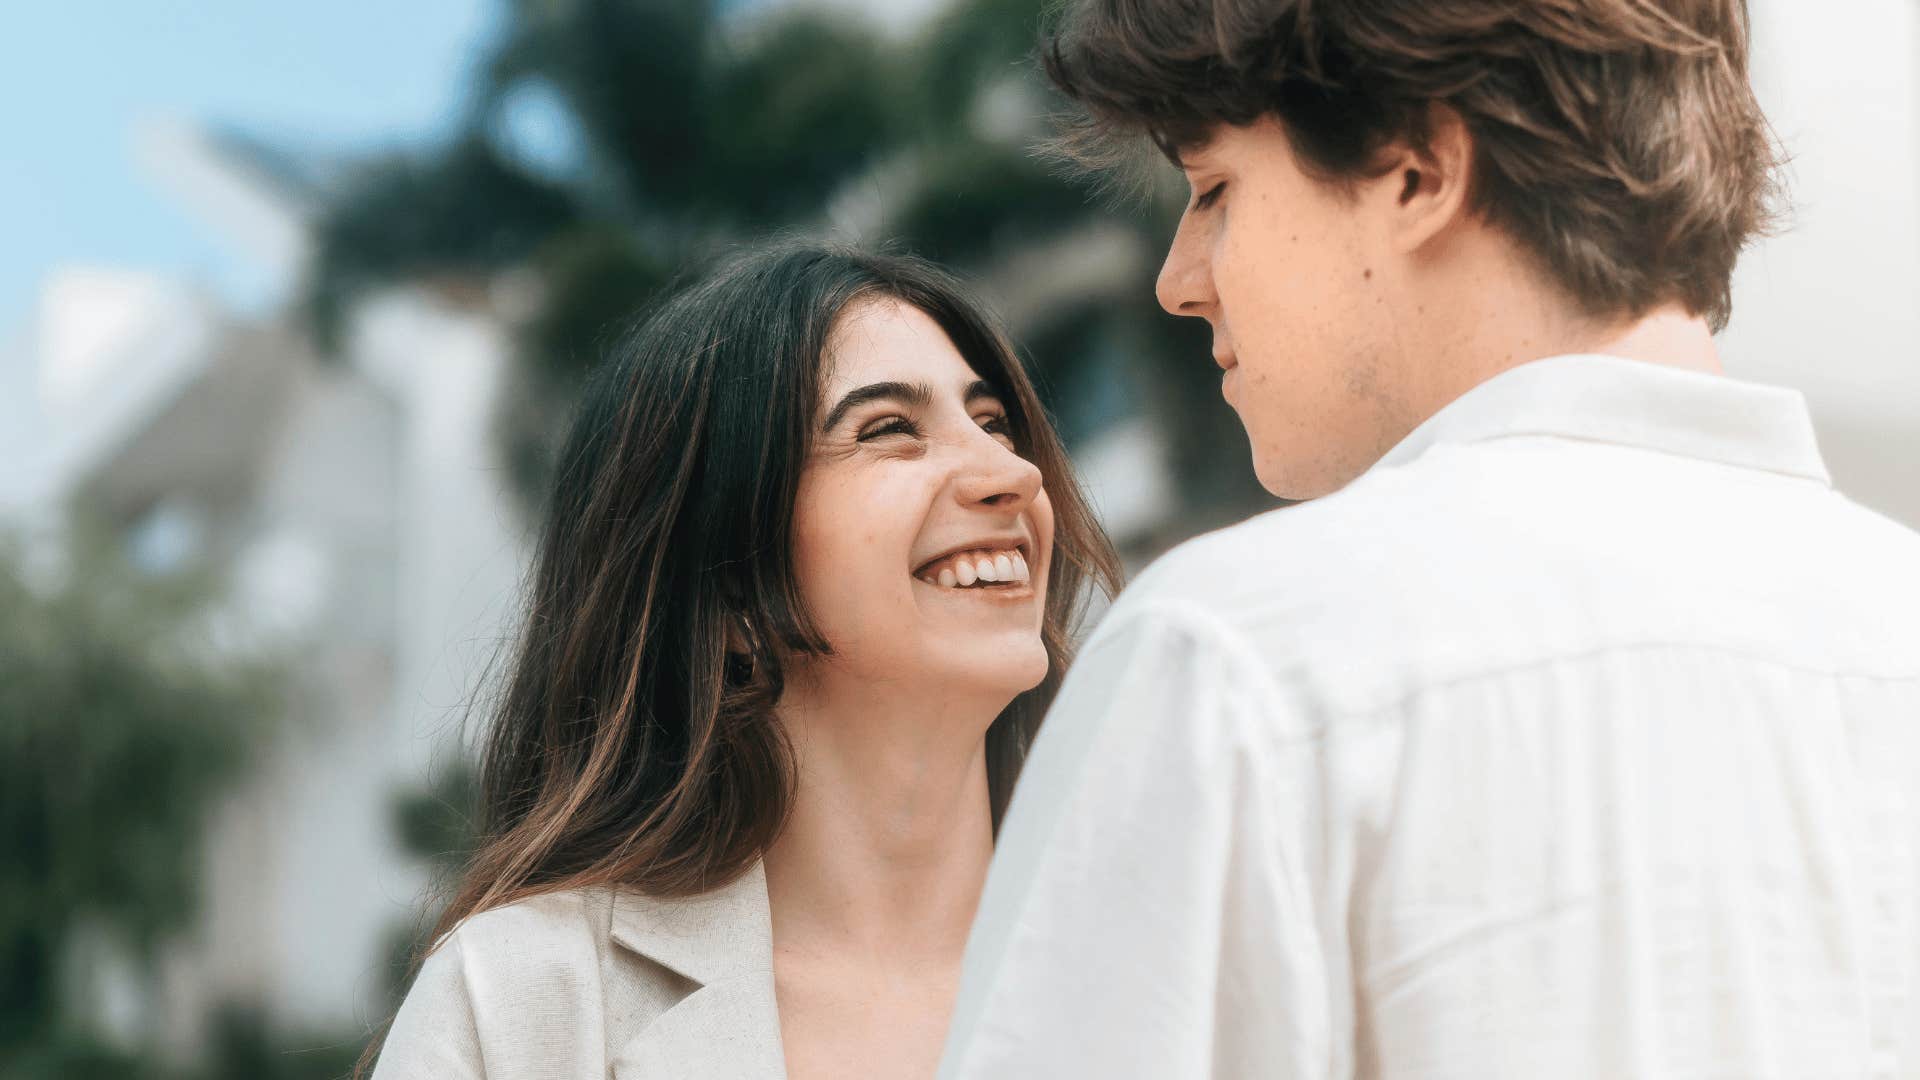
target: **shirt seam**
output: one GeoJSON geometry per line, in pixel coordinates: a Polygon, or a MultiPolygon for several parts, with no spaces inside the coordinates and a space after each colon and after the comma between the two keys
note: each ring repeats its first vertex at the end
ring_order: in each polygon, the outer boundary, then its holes
{"type": "MultiPolygon", "coordinates": [[[[1891,683],[1920,683],[1920,671],[1896,673],[1839,670],[1803,664],[1762,652],[1685,639],[1664,639],[1611,643],[1584,649],[1561,651],[1528,658],[1522,661],[1488,666],[1422,684],[1397,695],[1362,705],[1342,706],[1314,698],[1310,702],[1328,720],[1368,717],[1406,705],[1426,695],[1489,679],[1515,675],[1565,663],[1594,660],[1608,655],[1668,649],[1696,651],[1746,660],[1792,672],[1835,679],[1891,683]]],[[[1206,609],[1187,601],[1154,599],[1110,619],[1086,646],[1083,656],[1099,651],[1136,621],[1157,614],[1178,628],[1208,639],[1234,654],[1234,662],[1252,673],[1277,700],[1301,696],[1287,693],[1287,685],[1239,628],[1206,609]]],[[[1316,741],[1326,734],[1329,724],[1319,724],[1311,731],[1286,740],[1289,744],[1316,741]]]]}
{"type": "Polygon", "coordinates": [[[1844,671],[1801,664],[1769,654],[1706,642],[1677,639],[1662,639],[1611,643],[1586,649],[1557,652],[1514,663],[1492,666],[1423,684],[1395,697],[1351,709],[1328,706],[1329,713],[1342,716],[1368,714],[1403,705],[1428,693],[1453,688],[1480,680],[1523,673],[1558,664],[1591,660],[1614,654],[1668,649],[1697,651],[1746,660],[1797,673],[1836,679],[1849,679],[1891,683],[1920,683],[1920,672],[1894,674],[1844,671]]]}
{"type": "Polygon", "coordinates": [[[1387,468],[1403,468],[1414,464],[1433,452],[1448,449],[1467,449],[1481,444],[1516,438],[1548,439],[1589,445],[1636,450],[1685,461],[1709,464],[1776,477],[1804,481],[1824,490],[1833,490],[1830,474],[1823,470],[1817,473],[1808,471],[1805,467],[1782,462],[1764,463],[1758,460],[1732,460],[1728,457],[1706,455],[1674,447],[1550,429],[1516,428],[1455,439],[1436,441],[1419,455],[1387,468]]]}
{"type": "Polygon", "coordinates": [[[1234,664],[1252,673],[1252,677],[1264,685],[1275,700],[1287,698],[1286,688],[1259,652],[1238,629],[1204,608],[1187,602],[1156,598],[1110,617],[1099,629],[1083,650],[1082,657],[1097,652],[1131,625],[1150,615],[1163,616],[1169,625],[1220,646],[1229,653],[1234,664]]]}

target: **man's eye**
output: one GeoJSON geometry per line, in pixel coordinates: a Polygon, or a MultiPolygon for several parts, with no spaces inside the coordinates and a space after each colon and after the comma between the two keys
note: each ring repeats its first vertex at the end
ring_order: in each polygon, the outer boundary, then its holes
{"type": "Polygon", "coordinates": [[[1205,209],[1213,205],[1224,191],[1226,183],[1222,181],[1197,198],[1194,203],[1194,209],[1205,209]]]}
{"type": "Polygon", "coordinates": [[[895,418],[861,432],[855,441],[864,442],[885,437],[897,435],[916,436],[919,430],[912,422],[904,418],[895,418]]]}

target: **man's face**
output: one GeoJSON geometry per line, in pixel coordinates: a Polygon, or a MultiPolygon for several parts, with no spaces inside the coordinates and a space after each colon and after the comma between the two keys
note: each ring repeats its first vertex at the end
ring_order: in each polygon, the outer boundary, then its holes
{"type": "Polygon", "coordinates": [[[1256,475],[1269,492],[1288,499],[1309,499],[1334,492],[1366,470],[1410,429],[1402,368],[1409,351],[1401,346],[1392,284],[1400,275],[1377,211],[1388,179],[1362,180],[1352,193],[1303,173],[1279,121],[1265,118],[1245,127],[1223,126],[1206,146],[1182,152],[1181,164],[1193,191],[1159,277],[1156,295],[1169,313],[1205,318],[1213,330],[1213,357],[1224,369],[1222,393],[1248,430],[1256,475]]]}

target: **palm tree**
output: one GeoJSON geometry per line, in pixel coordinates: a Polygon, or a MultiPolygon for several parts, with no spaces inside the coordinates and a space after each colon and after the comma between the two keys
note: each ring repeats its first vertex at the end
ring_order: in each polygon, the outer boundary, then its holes
{"type": "Polygon", "coordinates": [[[309,298],[323,342],[335,336],[342,314],[364,290],[399,281],[426,281],[454,303],[489,305],[494,279],[510,273],[539,283],[531,315],[515,320],[519,359],[498,425],[501,457],[528,503],[544,486],[551,435],[610,331],[680,272],[697,268],[727,246],[778,229],[831,233],[902,246],[959,268],[983,284],[1025,345],[1070,444],[1082,444],[1120,417],[1142,411],[1160,434],[1179,485],[1166,530],[1132,539],[1143,553],[1260,504],[1239,427],[1225,413],[1203,336],[1152,308],[1151,281],[1167,225],[1165,189],[1150,195],[1150,215],[1102,203],[1032,153],[1053,102],[1028,59],[1041,26],[1032,0],[959,0],[905,42],[889,40],[847,15],[810,7],[750,8],[717,0],[515,0],[506,34],[488,58],[461,134],[435,157],[387,161],[368,171],[323,220],[309,298]],[[577,153],[557,167],[515,151],[511,109],[532,97],[557,104],[576,135],[577,153]]]}

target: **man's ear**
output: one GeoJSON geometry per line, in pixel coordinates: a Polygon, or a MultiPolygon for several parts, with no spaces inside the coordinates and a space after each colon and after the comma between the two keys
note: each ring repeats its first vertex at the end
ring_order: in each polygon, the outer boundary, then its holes
{"type": "Polygon", "coordinates": [[[1390,240],[1396,250],[1410,254],[1427,246],[1466,214],[1474,157],[1474,139],[1460,115],[1447,105],[1430,105],[1425,144],[1420,146],[1401,139],[1383,149],[1382,165],[1388,167],[1372,195],[1388,203],[1381,208],[1386,215],[1390,240]]]}

